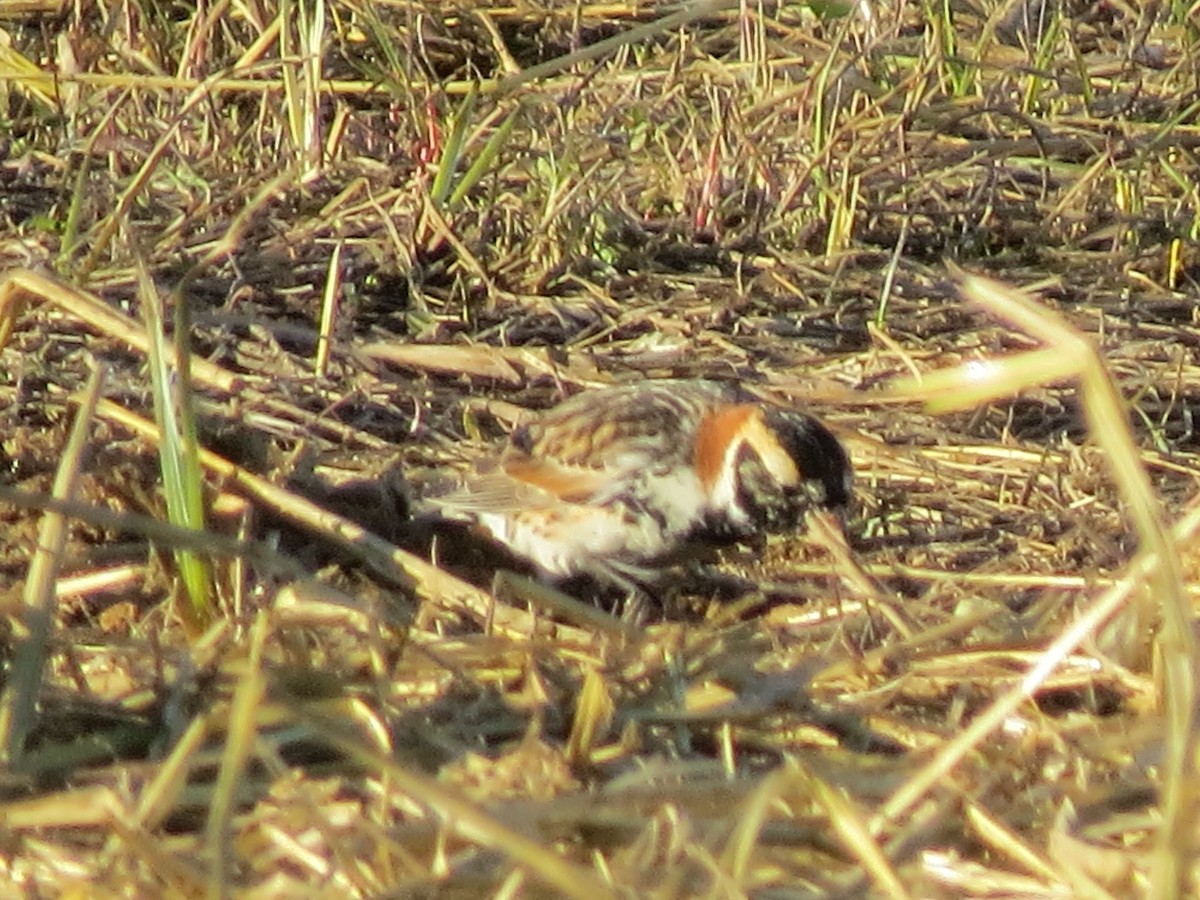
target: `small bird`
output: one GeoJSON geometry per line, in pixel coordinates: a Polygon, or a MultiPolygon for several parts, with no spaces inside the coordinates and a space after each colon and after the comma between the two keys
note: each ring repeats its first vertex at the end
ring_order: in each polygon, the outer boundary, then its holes
{"type": "Polygon", "coordinates": [[[794,524],[812,506],[843,507],[849,502],[852,471],[846,452],[835,436],[813,416],[765,403],[735,384],[708,380],[658,380],[583,392],[557,405],[534,423],[515,428],[504,447],[451,493],[424,501],[444,519],[472,524],[530,564],[546,581],[559,582],[583,575],[630,589],[653,581],[658,570],[694,541],[731,541],[794,524]]]}

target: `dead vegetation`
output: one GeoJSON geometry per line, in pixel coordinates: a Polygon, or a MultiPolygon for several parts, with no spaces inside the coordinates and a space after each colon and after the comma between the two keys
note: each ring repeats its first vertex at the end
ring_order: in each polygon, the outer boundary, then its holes
{"type": "Polygon", "coordinates": [[[0,528],[4,669],[0,873],[27,895],[253,893],[263,896],[1122,896],[1195,892],[1191,743],[1196,461],[1199,35],[1187,6],[914,4],[830,9],[763,3],[485,5],[341,0],[306,4],[0,3],[0,528]],[[679,585],[645,629],[478,560],[395,543],[409,490],[464,463],[526,415],[578,389],[641,377],[734,376],[820,412],[848,443],[859,475],[847,540],[819,527],[727,553],[713,582],[679,585]],[[1029,291],[955,275],[948,259],[1029,291]]]}

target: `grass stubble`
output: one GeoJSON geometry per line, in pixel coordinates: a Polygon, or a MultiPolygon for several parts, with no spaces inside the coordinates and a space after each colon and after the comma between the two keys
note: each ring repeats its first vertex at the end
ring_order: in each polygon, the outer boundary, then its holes
{"type": "Polygon", "coordinates": [[[1169,896],[1194,891],[1194,580],[1197,212],[1196,31],[1188,7],[908,4],[892,9],[717,3],[506,6],[382,3],[159,5],[129,1],[103,7],[1,2],[0,411],[4,687],[1,702],[3,878],[26,892],[182,894],[690,896],[1169,896]],[[846,440],[857,466],[859,506],[843,537],[823,524],[724,555],[722,588],[679,585],[644,629],[514,574],[497,576],[392,543],[405,491],[466,463],[481,446],[569,390],[667,374],[742,378],[823,414],[846,440]]]}

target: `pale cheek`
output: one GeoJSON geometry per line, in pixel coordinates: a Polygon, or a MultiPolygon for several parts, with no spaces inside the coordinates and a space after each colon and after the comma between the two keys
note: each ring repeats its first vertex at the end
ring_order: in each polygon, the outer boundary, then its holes
{"type": "Polygon", "coordinates": [[[737,501],[739,479],[734,465],[727,465],[722,469],[720,478],[712,485],[709,500],[710,509],[728,517],[734,521],[740,521],[745,519],[744,513],[737,501]]]}
{"type": "Polygon", "coordinates": [[[728,449],[719,471],[718,479],[710,486],[708,494],[708,510],[727,517],[737,524],[744,524],[746,517],[737,500],[740,484],[737,461],[737,457],[741,449],[741,442],[734,442],[728,449]]]}

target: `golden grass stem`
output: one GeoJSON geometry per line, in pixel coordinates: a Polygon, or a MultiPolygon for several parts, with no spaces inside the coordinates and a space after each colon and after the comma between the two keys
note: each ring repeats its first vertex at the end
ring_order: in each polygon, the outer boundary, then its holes
{"type": "Polygon", "coordinates": [[[1130,606],[1125,621],[1117,625],[1119,642],[1132,646],[1125,656],[1147,658],[1136,649],[1150,634],[1156,605],[1162,611],[1162,624],[1157,636],[1167,726],[1166,759],[1163,772],[1162,821],[1154,867],[1152,895],[1161,898],[1176,896],[1183,888],[1191,853],[1193,824],[1185,809],[1186,789],[1196,764],[1193,758],[1196,687],[1196,645],[1179,554],[1168,536],[1161,510],[1129,429],[1122,400],[1095,346],[1057,316],[1021,294],[988,279],[968,275],[963,284],[964,295],[1078,362],[1082,402],[1093,438],[1104,450],[1116,483],[1137,529],[1142,553],[1158,561],[1147,575],[1152,590],[1130,606]]]}
{"type": "Polygon", "coordinates": [[[805,771],[794,758],[788,762],[786,770],[795,789],[802,795],[811,796],[824,811],[837,837],[873,880],[875,889],[883,896],[903,900],[911,895],[904,887],[893,865],[878,842],[861,810],[857,809],[844,794],[813,773],[805,771]]]}
{"type": "Polygon", "coordinates": [[[317,345],[314,361],[314,373],[318,378],[325,379],[332,347],[332,340],[342,283],[341,260],[345,242],[339,241],[334,245],[326,271],[325,287],[322,294],[321,315],[318,331],[317,345]]]}
{"type": "Polygon", "coordinates": [[[244,669],[235,690],[229,715],[227,736],[216,783],[213,789],[206,830],[206,853],[211,865],[208,896],[216,900],[228,896],[229,859],[231,837],[230,829],[238,783],[253,750],[257,732],[258,711],[266,692],[266,679],[262,671],[263,651],[269,631],[266,611],[260,611],[249,633],[249,645],[244,669]]]}
{"type": "MultiPolygon", "coordinates": [[[[940,747],[928,763],[893,793],[872,821],[872,831],[877,834],[885,823],[897,821],[907,813],[934,787],[948,776],[957,764],[1024,703],[1031,699],[1049,675],[1121,608],[1154,572],[1158,564],[1157,556],[1145,554],[1137,558],[1120,580],[1084,609],[1072,623],[1042,651],[1036,664],[1013,686],[975,716],[964,730],[940,747]]],[[[1173,531],[1173,544],[1181,546],[1195,540],[1200,530],[1200,505],[1191,510],[1177,522],[1173,531]]]]}
{"type": "MultiPolygon", "coordinates": [[[[60,512],[46,511],[39,528],[37,547],[31,559],[24,587],[24,633],[15,651],[11,671],[0,700],[0,761],[15,769],[21,766],[27,739],[36,719],[36,705],[49,652],[49,643],[54,624],[56,605],[55,584],[67,536],[67,517],[60,512]]],[[[54,480],[53,497],[65,501],[72,499],[76,491],[95,413],[104,381],[104,369],[95,363],[86,386],[79,399],[79,407],[54,480]]]]}
{"type": "Polygon", "coordinates": [[[592,900],[617,896],[613,888],[590,871],[568,861],[546,846],[530,839],[437,780],[403,765],[394,758],[364,743],[358,735],[348,732],[343,723],[319,717],[308,711],[297,709],[297,715],[308,719],[322,736],[376,774],[379,778],[388,780],[396,792],[407,795],[424,806],[445,823],[449,830],[465,839],[502,852],[515,864],[526,867],[531,873],[565,897],[592,900]]]}
{"type": "MultiPolygon", "coordinates": [[[[765,776],[740,805],[736,826],[732,829],[719,858],[720,869],[735,885],[740,886],[746,881],[755,851],[759,844],[760,835],[773,805],[779,801],[780,795],[791,781],[788,763],[765,776]]],[[[717,895],[715,889],[709,896],[717,895]]]]}
{"type": "Polygon", "coordinates": [[[1157,639],[1167,727],[1161,831],[1153,878],[1155,896],[1171,896],[1181,889],[1186,873],[1191,831],[1183,800],[1193,761],[1191,755],[1195,695],[1195,643],[1177,547],[1168,537],[1157,500],[1128,427],[1121,399],[1095,346],[1059,317],[1022,294],[989,279],[962,275],[962,293],[1004,321],[1041,341],[1046,347],[1005,362],[984,365],[997,367],[985,379],[971,373],[971,365],[926,378],[917,390],[946,408],[960,408],[964,403],[995,397],[1004,386],[1015,391],[1051,379],[1077,378],[1089,431],[1104,452],[1141,540],[1141,555],[1118,585],[1104,594],[1058,637],[1020,683],[972,721],[967,730],[944,747],[920,775],[895,794],[881,815],[887,820],[902,814],[959,760],[1023,702],[1082,640],[1106,625],[1124,659],[1144,663],[1149,659],[1145,648],[1155,611],[1150,598],[1156,598],[1164,619],[1157,639]],[[1139,602],[1129,602],[1145,580],[1154,588],[1139,602]],[[970,388],[951,397],[948,392],[956,376],[970,388]]]}

